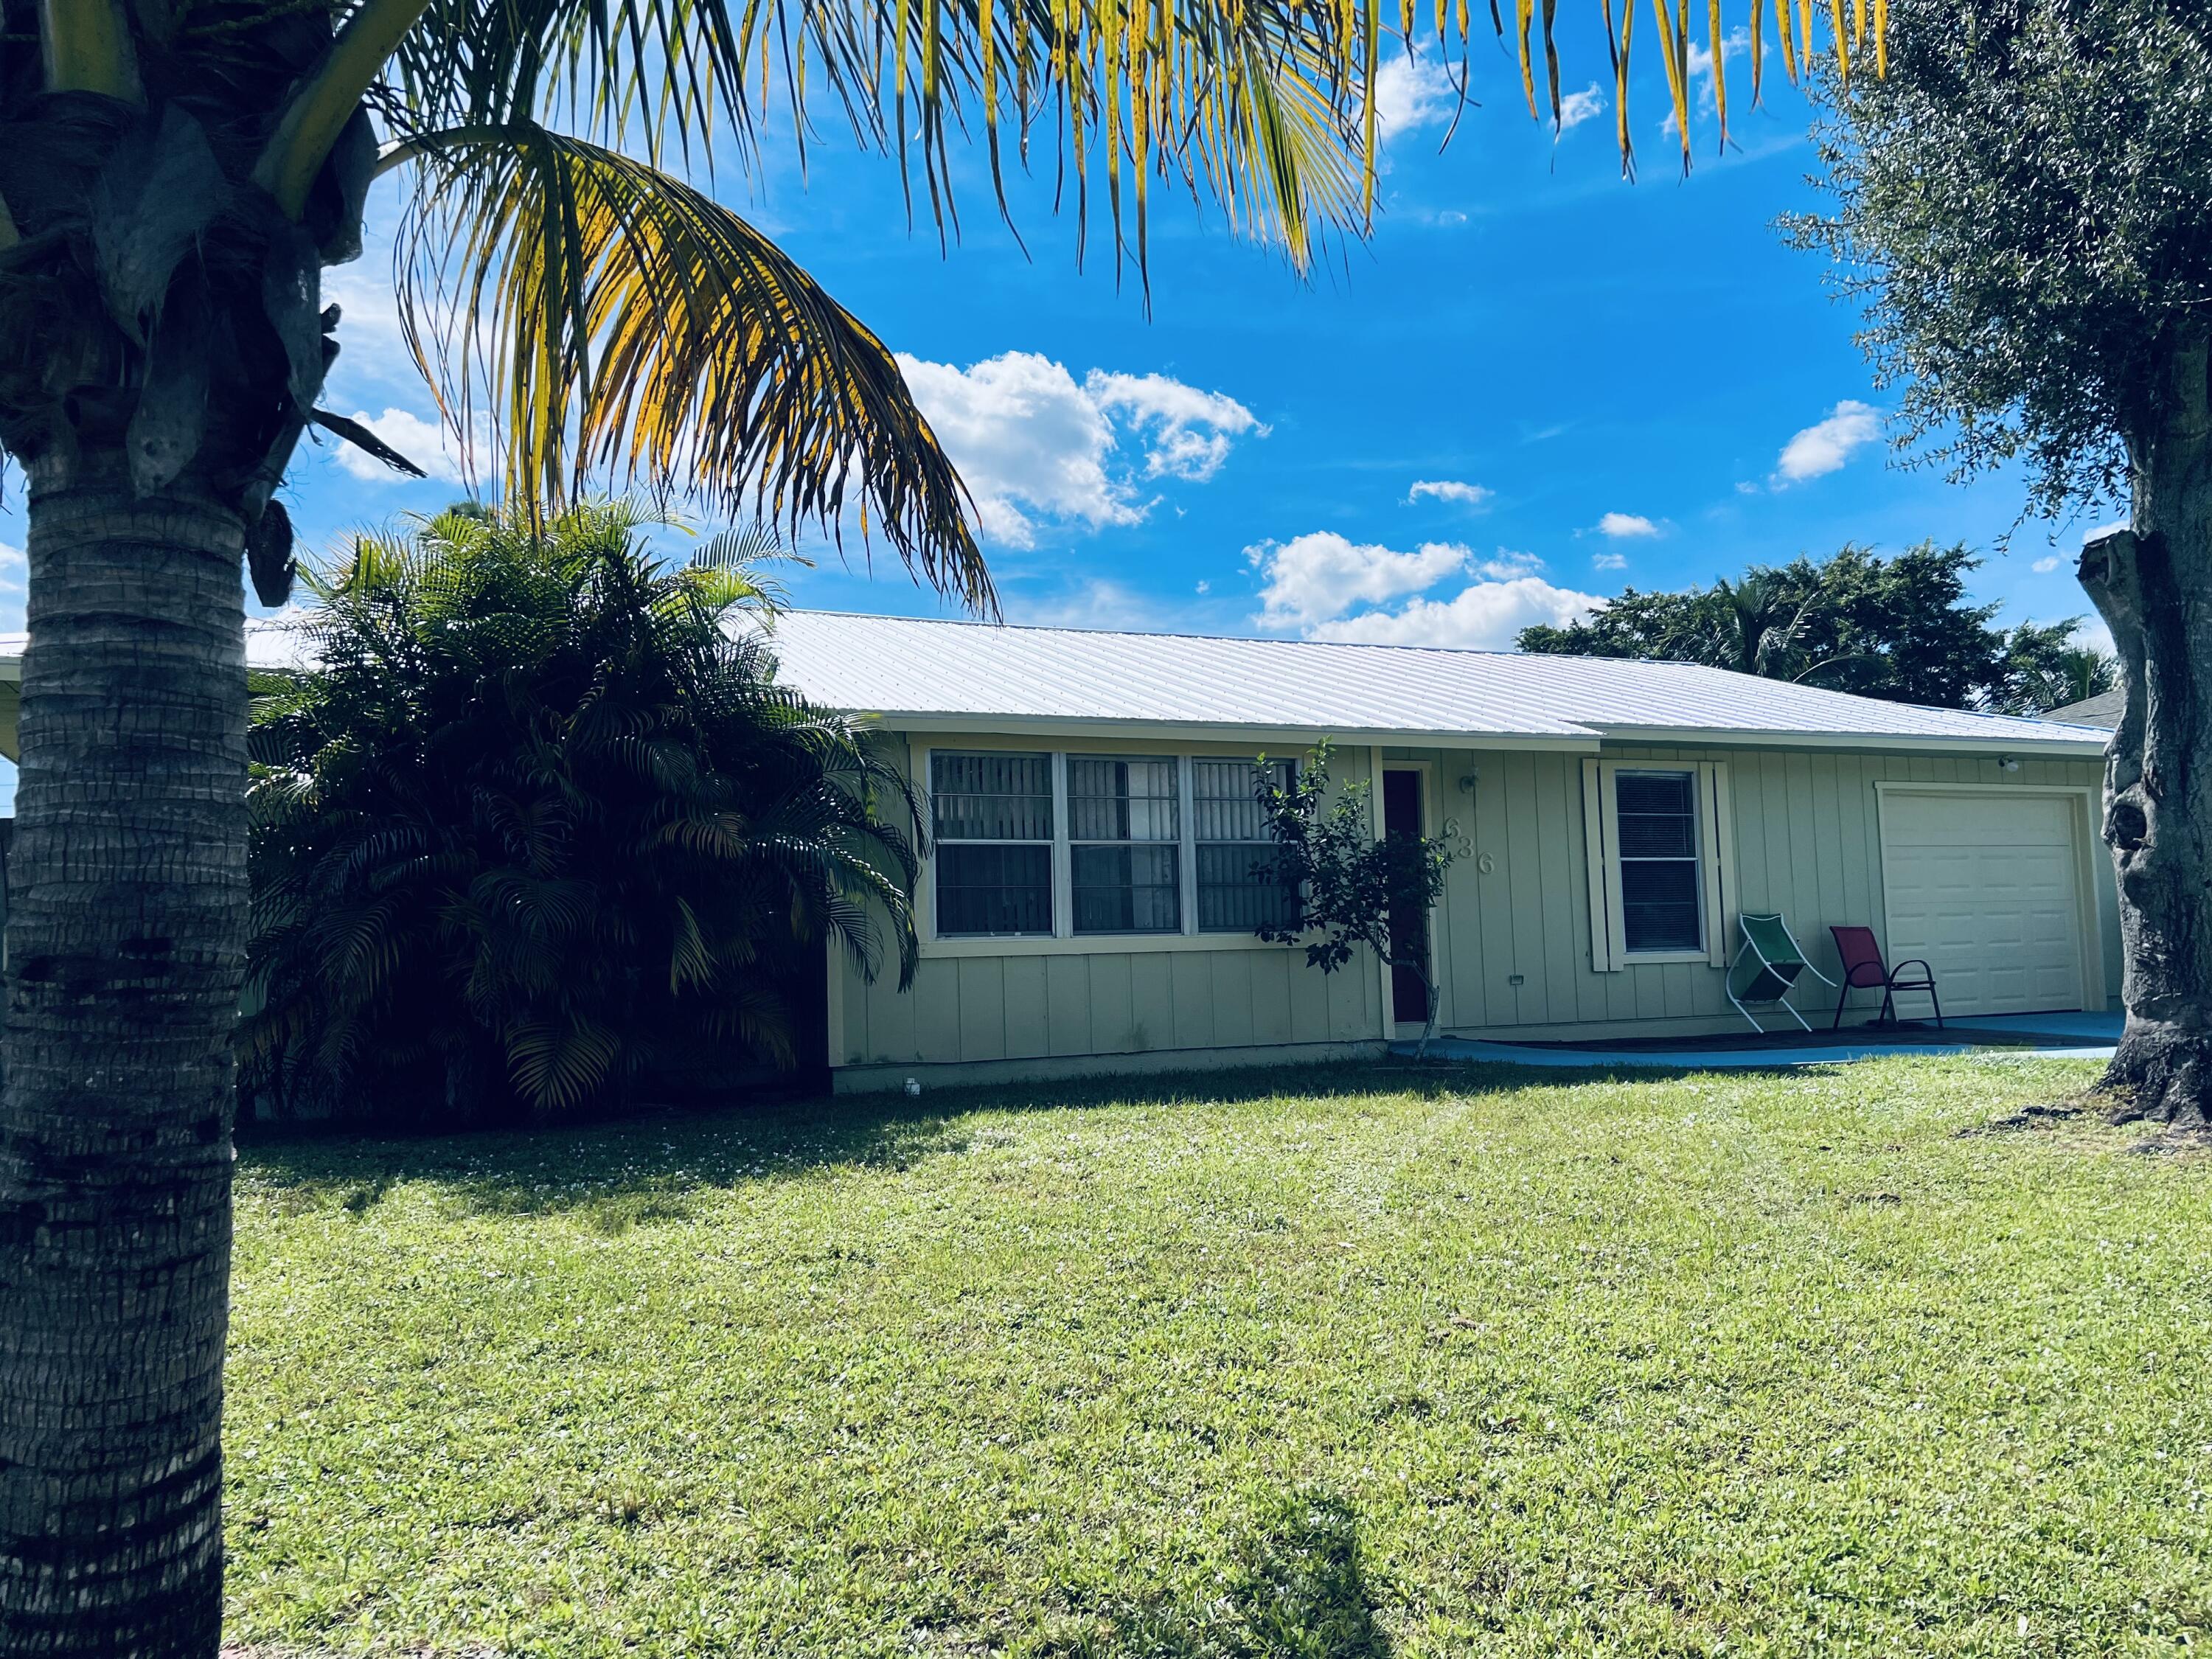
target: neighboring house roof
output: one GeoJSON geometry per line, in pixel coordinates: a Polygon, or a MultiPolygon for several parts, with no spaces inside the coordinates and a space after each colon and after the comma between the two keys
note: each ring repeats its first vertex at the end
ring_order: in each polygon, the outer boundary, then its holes
{"type": "Polygon", "coordinates": [[[2124,692],[2116,687],[2086,699],[2049,710],[2044,718],[2051,721],[2100,727],[2109,731],[2117,726],[2122,711],[2124,692]]]}
{"type": "Polygon", "coordinates": [[[820,703],[878,714],[899,729],[1004,732],[1119,731],[1305,741],[1322,734],[1345,741],[1594,750],[1601,738],[2088,756],[2102,751],[2102,732],[2040,721],[1903,705],[1685,664],[1390,646],[1037,628],[802,611],[781,614],[770,637],[784,681],[820,703]]]}
{"type": "MultiPolygon", "coordinates": [[[[250,617],[246,620],[246,652],[248,666],[258,669],[299,669],[310,665],[313,659],[302,623],[295,614],[289,617],[250,617]]],[[[22,654],[28,635],[20,632],[0,635],[0,682],[20,683],[22,654]]]]}

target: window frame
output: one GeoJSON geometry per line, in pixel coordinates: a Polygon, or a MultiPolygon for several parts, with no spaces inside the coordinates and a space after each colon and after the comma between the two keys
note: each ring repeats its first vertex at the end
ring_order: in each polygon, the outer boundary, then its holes
{"type": "Polygon", "coordinates": [[[931,939],[998,944],[1060,937],[1062,904],[1066,893],[1064,837],[1060,831],[1066,817],[1062,757],[1050,751],[1030,748],[1002,749],[946,745],[922,752],[924,823],[928,826],[931,850],[927,912],[931,939]],[[943,846],[1043,848],[1047,851],[1048,930],[1000,933],[962,931],[947,933],[942,927],[939,912],[936,875],[939,847],[943,846]],[[940,836],[934,821],[938,793],[935,767],[940,756],[1046,759],[1051,787],[1052,835],[1048,838],[940,836]]]}
{"type": "Polygon", "coordinates": [[[1612,877],[1621,895],[1621,927],[1625,957],[1633,960],[1673,956],[1695,960],[1709,955],[1711,921],[1703,902],[1705,873],[1712,856],[1696,767],[1656,764],[1647,767],[1620,767],[1611,774],[1607,785],[1608,837],[1616,866],[1612,877]],[[1690,944],[1638,946],[1626,940],[1628,915],[1626,866],[1630,864],[1687,864],[1691,869],[1692,905],[1694,908],[1697,938],[1690,944]],[[1620,789],[1624,780],[1662,778],[1680,782],[1686,804],[1690,847],[1688,854],[1630,854],[1618,833],[1620,818],[1620,789]]]}
{"type": "MultiPolygon", "coordinates": [[[[1196,775],[1198,761],[1208,761],[1253,766],[1253,757],[1208,755],[1186,755],[1184,767],[1193,805],[1185,837],[1190,848],[1189,911],[1192,933],[1202,937],[1256,938],[1254,928],[1205,927],[1200,920],[1201,908],[1198,871],[1198,847],[1272,847],[1273,841],[1199,841],[1196,807],[1196,775]]],[[[1268,761],[1268,765],[1287,769],[1287,781],[1296,781],[1297,761],[1287,757],[1268,761]]]]}
{"type": "Polygon", "coordinates": [[[1065,793],[1067,808],[1064,825],[1069,866],[1069,939],[1154,939],[1179,937],[1188,931],[1186,916],[1193,895],[1186,890],[1183,848],[1191,842],[1192,832],[1185,804],[1192,768],[1188,756],[1173,752],[1162,753],[1066,751],[1058,754],[1058,764],[1069,781],[1065,793]],[[1176,924],[1169,927],[1083,928],[1075,904],[1074,863],[1077,849],[1093,848],[1172,848],[1174,876],[1170,889],[1175,904],[1176,924]],[[1174,768],[1174,781],[1169,795],[1136,798],[1150,802],[1164,799],[1169,802],[1176,830],[1174,837],[1101,839],[1077,836],[1073,774],[1076,762],[1149,765],[1164,763],[1174,768]]]}
{"type": "Polygon", "coordinates": [[[1656,758],[1583,760],[1584,844],[1588,880],[1592,968],[1598,972],[1618,972],[1637,966],[1698,963],[1725,969],[1732,954],[1729,926],[1736,903],[1733,823],[1727,763],[1656,758]],[[1626,942],[1618,805],[1618,777],[1623,773],[1688,775],[1692,779],[1703,942],[1699,948],[1629,951],[1626,942]]]}
{"type": "MultiPolygon", "coordinates": [[[[915,894],[916,924],[924,956],[939,958],[1255,950],[1267,948],[1250,930],[1201,932],[1197,927],[1196,823],[1194,762],[1210,759],[1253,761],[1256,748],[1223,743],[1193,743],[1188,738],[1154,744],[1103,739],[1091,741],[929,732],[907,734],[908,763],[922,823],[933,830],[927,853],[921,858],[915,894]],[[937,927],[934,775],[937,755],[945,754],[1050,754],[1054,781],[1053,932],[1012,934],[943,933],[937,927]],[[1179,931],[1130,933],[1076,933],[1073,924],[1072,814],[1067,764],[1071,758],[1172,759],[1176,764],[1178,837],[1175,842],[1135,843],[1177,847],[1179,931]]],[[[1296,760],[1271,753],[1270,760],[1296,760]]]]}

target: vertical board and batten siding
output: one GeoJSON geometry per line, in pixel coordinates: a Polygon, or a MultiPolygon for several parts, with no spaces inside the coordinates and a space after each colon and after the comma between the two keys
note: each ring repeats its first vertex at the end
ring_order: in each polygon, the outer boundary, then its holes
{"type": "MultiPolygon", "coordinates": [[[[1725,996],[1723,971],[1700,962],[1633,963],[1614,973],[1593,969],[1583,782],[1577,757],[1555,754],[1387,748],[1382,761],[1429,761],[1444,791],[1436,820],[1466,837],[1466,854],[1453,866],[1434,925],[1444,1030],[1463,1033],[1577,1026],[1586,1030],[1739,1021],[1725,996]],[[1472,795],[1454,782],[1474,774],[1472,795]]],[[[1991,758],[1876,753],[1607,744],[1606,759],[1662,764],[1719,761],[1729,767],[1736,881],[1728,915],[1742,908],[1783,911],[1815,967],[1839,977],[1830,925],[1862,923],[1885,933],[1877,784],[1902,782],[2098,788],[2102,768],[2097,761],[2027,760],[2008,774],[1991,758]]],[[[2110,994],[2120,982],[2116,901],[2101,848],[2091,849],[2100,878],[2085,948],[2101,956],[2110,994]]],[[[1816,982],[1796,1000],[1810,1010],[1832,994],[1816,982]]]]}
{"type": "MultiPolygon", "coordinates": [[[[872,984],[844,963],[833,1023],[834,1065],[842,1066],[978,1063],[1374,1041],[1381,1032],[1381,989],[1376,972],[1358,963],[1328,976],[1306,967],[1302,952],[1282,947],[1220,948],[1209,937],[1203,949],[1174,939],[1121,950],[1042,947],[995,954],[932,955],[927,943],[910,992],[898,991],[895,962],[888,963],[872,984]]],[[[1088,749],[1100,752],[1183,752],[1192,745],[1131,741],[1079,745],[1039,738],[1036,749],[1088,749]]],[[[1340,750],[1333,769],[1347,783],[1367,776],[1367,751],[1340,750]]],[[[933,734],[930,747],[957,748],[959,738],[933,734]]],[[[1231,745],[1206,745],[1205,753],[1238,754],[1231,745]]],[[[910,767],[912,749],[899,756],[910,767]]]]}
{"type": "MultiPolygon", "coordinates": [[[[923,957],[911,992],[899,993],[893,970],[869,983],[842,969],[835,1064],[852,1066],[1058,1060],[1373,1041],[1383,1035],[1381,976],[1358,965],[1323,976],[1285,948],[1191,948],[1188,940],[1127,949],[1055,949],[923,957]]],[[[1431,829],[1464,839],[1434,922],[1442,1030],[1467,1034],[1594,1035],[1734,1027],[1741,1020],[1724,996],[1725,973],[1703,962],[1633,963],[1614,973],[1593,969],[1582,761],[1575,754],[1389,747],[1382,761],[1425,763],[1431,829]]],[[[1878,783],[2100,787],[2100,762],[2027,760],[2008,774],[1992,759],[1850,751],[1607,744],[1605,759],[1662,764],[1726,763],[1735,840],[1735,883],[1727,909],[1780,909],[1820,969],[1838,975],[1829,925],[1859,922],[1885,933],[1878,783]]],[[[2099,848],[2098,909],[2087,948],[2101,952],[2109,993],[2120,984],[2116,902],[2099,848]]],[[[1347,746],[1337,751],[1337,774],[1346,783],[1367,777],[1370,750],[1347,746]]],[[[1832,1006],[1817,982],[1796,1000],[1809,1012],[1832,1006]]],[[[1190,745],[1129,743],[1120,750],[1187,750],[1190,745]]]]}

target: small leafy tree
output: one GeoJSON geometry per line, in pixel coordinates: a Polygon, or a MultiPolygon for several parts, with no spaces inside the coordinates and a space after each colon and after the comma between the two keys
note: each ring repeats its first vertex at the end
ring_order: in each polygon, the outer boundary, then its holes
{"type": "Polygon", "coordinates": [[[641,1082],[694,1076],[735,1054],[791,1059],[793,988],[818,985],[823,940],[842,943],[872,972],[878,947],[870,906],[888,911],[905,977],[914,966],[912,799],[857,726],[780,687],[756,617],[769,605],[751,545],[726,536],[674,568],[638,546],[635,509],[603,505],[570,508],[537,529],[520,513],[449,512],[402,539],[365,538],[335,579],[314,580],[323,607],[311,627],[319,666],[258,702],[252,750],[251,1012],[241,1034],[246,1083],[262,1093],[447,1124],[616,1106],[641,1082]]]}
{"type": "Polygon", "coordinates": [[[1257,793],[1276,851],[1266,873],[1284,886],[1287,899],[1277,919],[1255,930],[1268,943],[1304,945],[1308,964],[1327,974],[1346,967],[1363,946],[1387,965],[1412,973],[1423,985],[1428,1017],[1414,1057],[1423,1058],[1437,1025],[1437,1000],[1425,946],[1426,921],[1441,895],[1454,853],[1443,841],[1401,832],[1376,840],[1371,832],[1370,782],[1352,783],[1330,800],[1329,744],[1324,740],[1287,782],[1263,765],[1257,793]]]}

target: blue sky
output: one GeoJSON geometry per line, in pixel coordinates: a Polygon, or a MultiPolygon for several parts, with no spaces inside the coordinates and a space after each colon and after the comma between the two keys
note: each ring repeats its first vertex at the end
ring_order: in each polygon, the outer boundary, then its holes
{"type": "MultiPolygon", "coordinates": [[[[1230,237],[1216,215],[1156,194],[1150,316],[1131,271],[1116,276],[1100,221],[1079,270],[1073,221],[1052,217],[1049,172],[1015,194],[1026,255],[995,217],[975,161],[965,163],[963,234],[945,255],[926,217],[909,230],[893,164],[823,143],[802,179],[785,144],[750,178],[726,170],[714,188],[773,234],[895,349],[983,507],[987,548],[1009,620],[1504,647],[1522,624],[1565,618],[1625,586],[1675,586],[1855,540],[1892,550],[1924,538],[1966,540],[1990,556],[1975,584],[2012,619],[2048,620],[2087,610],[2069,573],[2080,526],[2021,525],[2018,480],[1999,475],[1964,488],[1894,464],[1880,434],[1887,407],[1851,342],[1855,314],[1826,291],[1822,263],[1782,245],[1776,216],[1814,204],[1804,104],[1778,81],[1750,112],[1741,58],[1731,60],[1736,149],[1717,156],[1709,107],[1693,121],[1698,165],[1683,179],[1656,81],[1638,87],[1639,183],[1620,179],[1602,43],[1565,17],[1568,86],[1588,116],[1559,139],[1528,119],[1510,61],[1486,38],[1471,50],[1474,106],[1440,154],[1451,105],[1435,68],[1397,63],[1387,73],[1389,138],[1376,234],[1301,283],[1277,255],[1230,237]]],[[[412,484],[330,447],[302,450],[285,495],[306,540],[328,550],[355,528],[444,504],[462,485],[396,331],[384,240],[398,197],[380,185],[368,257],[328,277],[347,314],[327,404],[361,416],[445,477],[412,484]]],[[[941,609],[878,550],[872,571],[856,542],[791,581],[798,603],[890,612],[941,609]]],[[[20,490],[0,515],[0,627],[21,627],[20,490]]]]}

